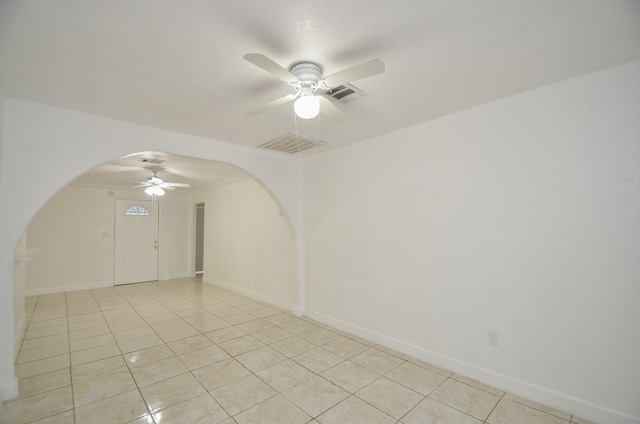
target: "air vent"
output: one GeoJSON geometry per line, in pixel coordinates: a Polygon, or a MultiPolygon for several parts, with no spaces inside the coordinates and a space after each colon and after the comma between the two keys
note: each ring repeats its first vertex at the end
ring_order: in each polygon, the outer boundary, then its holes
{"type": "Polygon", "coordinates": [[[277,151],[285,153],[298,153],[310,149],[319,145],[326,145],[326,142],[289,133],[259,146],[259,148],[277,151]]]}
{"type": "Polygon", "coordinates": [[[152,158],[141,158],[140,157],[139,162],[143,163],[154,164],[161,164],[165,162],[165,160],[152,158]]]}
{"type": "Polygon", "coordinates": [[[366,95],[366,93],[361,90],[350,84],[345,84],[333,88],[325,92],[324,94],[340,102],[344,102],[351,101],[366,95]]]}

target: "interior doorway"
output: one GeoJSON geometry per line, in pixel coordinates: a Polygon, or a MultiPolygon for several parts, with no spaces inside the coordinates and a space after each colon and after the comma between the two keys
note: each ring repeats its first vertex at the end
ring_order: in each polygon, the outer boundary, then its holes
{"type": "Polygon", "coordinates": [[[205,214],[205,203],[198,203],[196,206],[196,231],[195,262],[195,272],[196,276],[202,276],[204,267],[203,263],[204,253],[204,236],[205,214]]]}
{"type": "Polygon", "coordinates": [[[158,202],[143,200],[129,200],[117,199],[115,210],[115,246],[114,281],[115,285],[158,280],[158,235],[159,231],[158,202]]]}

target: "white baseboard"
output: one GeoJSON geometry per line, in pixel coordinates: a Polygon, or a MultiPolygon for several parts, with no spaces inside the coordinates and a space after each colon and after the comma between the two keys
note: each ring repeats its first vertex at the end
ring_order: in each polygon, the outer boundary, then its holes
{"type": "Polygon", "coordinates": [[[113,282],[109,281],[110,282],[96,282],[92,283],[71,285],[60,287],[48,287],[32,289],[27,288],[25,292],[25,296],[35,296],[51,294],[84,290],[95,289],[100,288],[109,287],[113,286],[113,282]]]}
{"type": "Polygon", "coordinates": [[[204,283],[230,291],[274,306],[283,309],[293,312],[295,305],[251,290],[226,283],[205,278],[203,278],[203,284],[204,283]]]}
{"type": "Polygon", "coordinates": [[[331,317],[315,311],[309,310],[306,315],[316,320],[370,341],[387,347],[415,358],[473,379],[524,398],[529,399],[593,422],[604,424],[640,424],[640,417],[635,416],[616,410],[564,393],[488,369],[438,353],[350,323],[331,317]]]}
{"type": "Polygon", "coordinates": [[[14,376],[10,381],[0,384],[0,409],[1,409],[3,401],[8,401],[16,399],[18,396],[18,379],[14,376]]]}

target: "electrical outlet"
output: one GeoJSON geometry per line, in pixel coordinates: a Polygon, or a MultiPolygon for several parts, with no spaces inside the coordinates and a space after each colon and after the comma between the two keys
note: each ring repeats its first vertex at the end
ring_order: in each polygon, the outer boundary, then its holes
{"type": "Polygon", "coordinates": [[[488,332],[488,343],[492,345],[499,346],[499,335],[498,331],[493,329],[489,329],[488,332]]]}

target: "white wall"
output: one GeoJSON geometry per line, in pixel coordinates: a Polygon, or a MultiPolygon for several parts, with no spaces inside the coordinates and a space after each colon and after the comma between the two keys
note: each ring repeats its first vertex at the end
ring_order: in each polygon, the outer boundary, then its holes
{"type": "Polygon", "coordinates": [[[280,207],[263,187],[252,178],[248,176],[207,187],[199,192],[196,203],[205,201],[204,281],[254,297],[290,310],[295,306],[297,301],[295,250],[295,235],[288,220],[280,207]]]}
{"type": "Polygon", "coordinates": [[[640,61],[628,65],[539,89],[319,155],[304,166],[304,205],[307,241],[309,315],[458,372],[601,423],[640,423],[640,143],[640,61]],[[499,331],[500,347],[488,345],[487,329],[499,331]]]}
{"type": "MultiPolygon", "coordinates": [[[[53,197],[36,215],[28,227],[28,249],[38,253],[27,264],[26,292],[28,296],[109,286],[114,282],[114,207],[116,198],[148,200],[148,196],[139,191],[105,187],[99,188],[67,186],[53,197]]],[[[193,275],[189,250],[191,223],[190,197],[177,191],[160,199],[160,231],[159,276],[161,280],[186,277],[193,275]]]]}
{"type": "Polygon", "coordinates": [[[301,227],[299,204],[299,166],[296,158],[265,151],[137,125],[82,113],[11,99],[3,98],[2,153],[0,172],[0,318],[0,392],[5,400],[17,396],[17,381],[14,374],[14,293],[13,268],[15,249],[21,234],[39,209],[63,187],[82,173],[106,161],[129,154],[144,151],[160,151],[235,164],[255,177],[282,206],[296,231],[301,227]]]}

